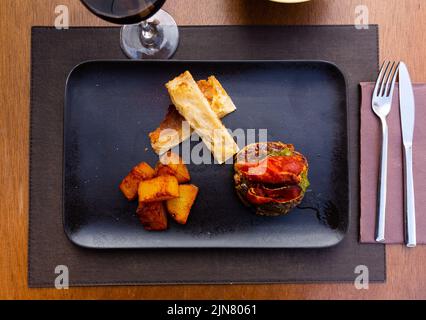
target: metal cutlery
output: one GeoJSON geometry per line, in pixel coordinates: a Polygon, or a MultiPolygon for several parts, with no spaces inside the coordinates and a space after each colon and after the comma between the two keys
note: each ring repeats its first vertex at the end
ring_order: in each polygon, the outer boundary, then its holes
{"type": "Polygon", "coordinates": [[[383,242],[385,238],[386,199],[387,189],[387,170],[388,148],[388,127],[386,119],[389,113],[390,113],[395,83],[398,73],[399,64],[395,62],[387,62],[385,61],[382,66],[374,89],[372,101],[372,108],[375,114],[380,118],[382,127],[382,142],[379,179],[378,180],[378,198],[377,209],[376,242],[383,242]]]}
{"type": "Polygon", "coordinates": [[[404,155],[404,176],[405,180],[404,187],[404,200],[405,240],[407,247],[416,247],[416,230],[415,207],[414,187],[413,176],[413,140],[415,117],[415,102],[411,79],[405,63],[401,62],[399,68],[399,88],[400,110],[402,136],[404,155]]]}

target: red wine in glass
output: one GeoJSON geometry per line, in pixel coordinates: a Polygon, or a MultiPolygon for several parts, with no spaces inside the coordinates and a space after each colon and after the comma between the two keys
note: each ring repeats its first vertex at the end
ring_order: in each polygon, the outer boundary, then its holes
{"type": "Polygon", "coordinates": [[[80,0],[92,13],[109,22],[123,25],[121,32],[121,46],[126,55],[133,59],[166,59],[171,57],[177,49],[179,38],[178,28],[173,18],[166,12],[160,9],[164,4],[166,0],[80,0]]]}

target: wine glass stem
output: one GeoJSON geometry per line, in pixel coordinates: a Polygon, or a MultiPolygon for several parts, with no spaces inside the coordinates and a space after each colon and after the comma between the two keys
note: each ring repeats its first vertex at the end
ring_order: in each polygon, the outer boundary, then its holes
{"type": "Polygon", "coordinates": [[[143,45],[147,47],[150,47],[155,46],[157,38],[158,38],[158,30],[156,24],[145,21],[141,22],[141,40],[143,45]]]}

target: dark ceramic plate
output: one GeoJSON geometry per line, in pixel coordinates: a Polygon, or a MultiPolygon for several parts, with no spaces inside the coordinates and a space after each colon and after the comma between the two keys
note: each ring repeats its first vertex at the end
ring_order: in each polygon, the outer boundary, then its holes
{"type": "MultiPolygon", "coordinates": [[[[349,201],[346,82],[342,73],[334,64],[318,61],[219,61],[213,62],[183,61],[93,61],[78,65],[70,74],[66,89],[64,141],[64,229],[70,240],[77,245],[92,248],[138,248],[193,247],[308,248],[332,247],[342,240],[348,227],[349,201]],[[126,201],[118,187],[122,179],[134,165],[144,160],[154,166],[158,158],[151,148],[147,134],[157,127],[165,114],[170,102],[164,83],[186,70],[190,70],[196,80],[214,74],[219,79],[239,109],[222,120],[229,129],[268,129],[268,141],[280,141],[291,143],[309,159],[311,185],[302,204],[288,215],[279,217],[258,217],[240,202],[233,188],[232,165],[189,165],[192,182],[201,189],[186,226],[178,225],[171,220],[167,232],[149,232],[144,230],[135,214],[137,203],[126,201]]],[[[192,142],[193,148],[200,142],[192,142]]]]}

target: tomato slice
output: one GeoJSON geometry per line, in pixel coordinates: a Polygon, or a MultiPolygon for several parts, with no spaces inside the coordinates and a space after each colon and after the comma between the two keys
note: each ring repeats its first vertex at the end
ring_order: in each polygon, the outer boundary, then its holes
{"type": "Polygon", "coordinates": [[[269,189],[262,186],[253,187],[248,190],[247,196],[247,200],[252,203],[259,205],[273,202],[280,203],[284,203],[289,202],[296,199],[300,197],[302,190],[298,185],[292,185],[294,186],[289,186],[276,189],[269,189]]]}
{"type": "Polygon", "coordinates": [[[300,175],[306,167],[306,160],[300,155],[296,154],[291,156],[273,156],[267,157],[258,162],[252,162],[236,163],[236,169],[240,171],[248,180],[256,182],[274,184],[288,183],[289,184],[298,184],[300,181],[300,175]]]}

